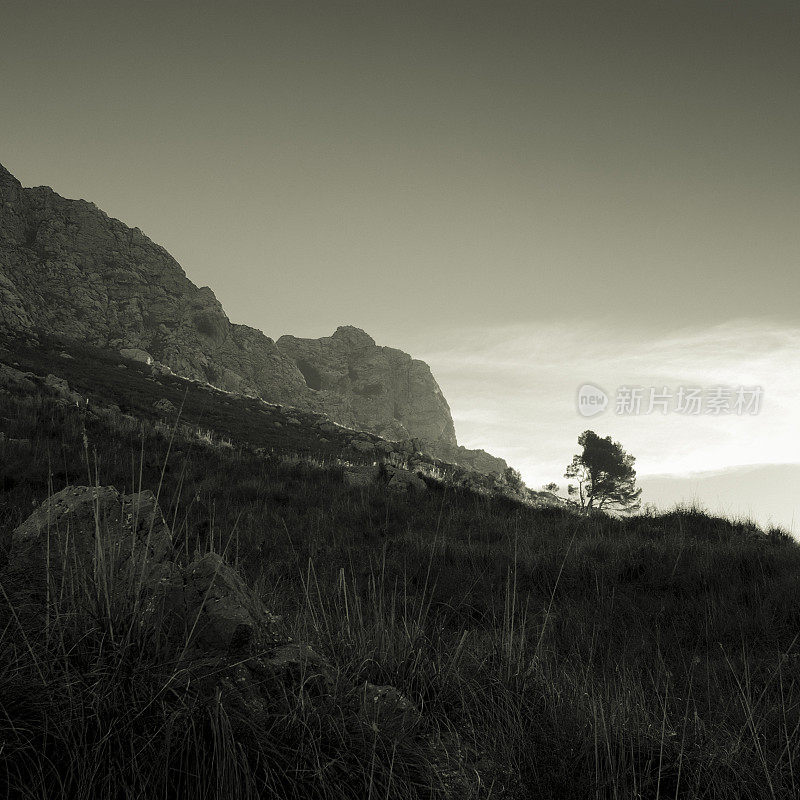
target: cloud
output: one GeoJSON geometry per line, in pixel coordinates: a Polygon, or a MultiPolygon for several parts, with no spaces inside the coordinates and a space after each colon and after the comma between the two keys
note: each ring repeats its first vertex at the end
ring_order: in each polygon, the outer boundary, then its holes
{"type": "Polygon", "coordinates": [[[414,351],[429,363],[450,404],[460,442],[470,447],[481,447],[502,456],[519,468],[530,486],[561,479],[565,466],[577,448],[577,435],[588,427],[618,440],[636,456],[639,475],[687,474],[750,465],[800,463],[800,416],[797,412],[800,389],[800,328],[758,320],[739,320],[713,326],[684,328],[655,335],[621,327],[619,322],[550,323],[440,331],[435,350],[419,342],[414,351]],[[666,387],[675,392],[679,386],[712,389],[716,386],[762,386],[763,405],[758,415],[681,415],[676,413],[623,416],[614,413],[613,396],[620,386],[666,387]],[[577,414],[575,399],[578,386],[588,382],[600,386],[612,396],[610,409],[588,420],[577,414]]]}

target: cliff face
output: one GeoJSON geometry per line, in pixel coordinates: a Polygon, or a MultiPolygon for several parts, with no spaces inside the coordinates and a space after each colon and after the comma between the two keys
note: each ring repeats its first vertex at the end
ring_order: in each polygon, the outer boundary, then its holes
{"type": "Polygon", "coordinates": [[[141,349],[180,375],[208,381],[230,390],[254,392],[274,401],[299,400],[306,393],[305,381],[292,362],[280,353],[272,340],[252,328],[231,324],[210,288],[197,288],[167,251],[152,242],[137,229],[131,229],[85,201],[65,200],[45,186],[27,190],[0,166],[0,332],[8,336],[36,337],[37,331],[52,333],[107,349],[141,349]]]}
{"type": "MultiPolygon", "coordinates": [[[[356,328],[341,327],[331,336],[316,340],[282,336],[277,343],[254,328],[231,323],[211,289],[194,285],[171,255],[135,228],[131,229],[84,200],[66,200],[47,187],[25,188],[0,164],[0,338],[36,339],[39,334],[58,335],[105,349],[141,351],[182,376],[207,381],[226,390],[255,394],[267,400],[325,414],[340,424],[392,439],[418,438],[432,454],[448,459],[460,452],[460,463],[470,464],[470,452],[458,447],[449,407],[427,365],[398,350],[377,346],[370,336],[356,328]]],[[[499,459],[486,460],[475,451],[481,463],[475,468],[501,470],[506,463],[499,459]]]]}
{"type": "Polygon", "coordinates": [[[420,438],[432,449],[456,445],[456,438],[449,407],[427,364],[397,349],[377,346],[371,337],[359,329],[347,326],[338,328],[332,336],[318,339],[305,339],[282,335],[277,341],[278,350],[293,361],[303,375],[309,388],[317,393],[326,408],[337,408],[337,416],[350,416],[369,430],[388,439],[420,438]]]}

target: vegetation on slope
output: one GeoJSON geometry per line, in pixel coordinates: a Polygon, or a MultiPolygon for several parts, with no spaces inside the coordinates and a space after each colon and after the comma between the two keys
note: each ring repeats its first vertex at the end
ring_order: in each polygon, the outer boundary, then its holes
{"type": "Polygon", "coordinates": [[[153,488],[186,556],[209,549],[226,554],[298,641],[309,642],[343,676],[338,693],[365,681],[395,686],[419,708],[429,731],[459,744],[453,755],[467,780],[454,787],[423,781],[425,752],[403,730],[365,730],[340,711],[347,702],[311,701],[304,695],[277,697],[270,728],[256,730],[237,710],[163,693],[158,653],[131,634],[121,647],[102,635],[85,597],[64,598],[48,638],[21,641],[7,606],[0,627],[0,779],[16,797],[407,797],[788,798],[798,796],[797,756],[800,739],[800,550],[787,536],[690,510],[617,519],[603,515],[581,516],[562,508],[533,508],[502,497],[487,497],[426,478],[427,492],[413,496],[387,494],[378,485],[350,486],[339,468],[311,458],[267,457],[243,447],[217,447],[195,440],[171,439],[168,428],[113,412],[92,414],[42,393],[7,387],[0,395],[0,522],[4,538],[48,495],[69,484],[100,482],[126,491],[153,488]]]}

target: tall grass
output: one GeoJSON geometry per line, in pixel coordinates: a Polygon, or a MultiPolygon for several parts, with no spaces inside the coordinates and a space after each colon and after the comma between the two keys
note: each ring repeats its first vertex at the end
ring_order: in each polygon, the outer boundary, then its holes
{"type": "Polygon", "coordinates": [[[429,478],[427,493],[412,499],[345,483],[340,467],[264,457],[245,448],[213,448],[188,438],[173,441],[154,426],[58,406],[45,398],[12,395],[0,397],[9,431],[29,445],[3,445],[1,512],[8,532],[53,490],[88,480],[82,435],[88,439],[93,479],[126,490],[161,487],[160,500],[184,560],[210,547],[235,564],[296,641],[307,643],[331,665],[331,683],[319,685],[311,658],[292,681],[271,687],[268,714],[254,718],[222,692],[204,694],[182,681],[166,655],[157,620],[142,614],[136,587],[115,573],[88,571],[52,590],[48,625],[32,629],[6,605],[0,636],[0,777],[14,797],[45,797],[550,798],[796,798],[800,732],[800,550],[787,537],[685,508],[623,520],[578,517],[560,509],[537,509],[456,489],[429,478]],[[395,687],[416,710],[370,704],[365,684],[395,687]]]}

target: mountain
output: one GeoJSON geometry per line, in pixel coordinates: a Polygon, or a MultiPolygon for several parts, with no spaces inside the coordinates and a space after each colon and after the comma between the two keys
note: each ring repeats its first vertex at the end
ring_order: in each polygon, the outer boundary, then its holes
{"type": "Polygon", "coordinates": [[[371,336],[357,328],[343,325],[331,336],[318,339],[306,339],[285,335],[277,340],[277,349],[297,367],[310,390],[325,398],[325,407],[338,419],[347,419],[350,425],[359,425],[388,439],[419,438],[435,449],[450,448],[456,445],[455,431],[449,407],[427,364],[412,358],[403,351],[387,347],[378,347],[371,336]]]}
{"type": "Polygon", "coordinates": [[[26,188],[0,164],[0,339],[35,342],[43,335],[52,335],[162,364],[176,374],[208,382],[223,389],[324,414],[337,423],[394,440],[415,439],[432,455],[489,472],[501,472],[507,465],[502,459],[458,446],[449,407],[428,366],[400,350],[378,346],[368,334],[352,326],[339,327],[332,336],[308,340],[285,335],[276,342],[254,328],[232,323],[211,289],[193,284],[175,259],[136,228],[130,228],[86,201],[64,199],[48,187],[26,188]]]}

